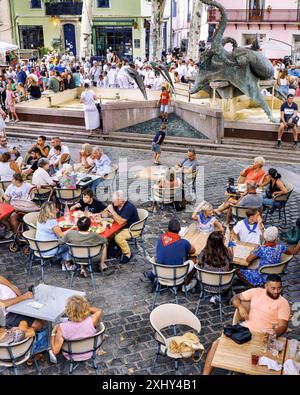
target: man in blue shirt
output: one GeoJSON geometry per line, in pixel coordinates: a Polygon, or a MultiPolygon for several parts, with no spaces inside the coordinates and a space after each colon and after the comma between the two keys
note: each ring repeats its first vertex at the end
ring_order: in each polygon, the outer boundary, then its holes
{"type": "MultiPolygon", "coordinates": [[[[189,291],[190,289],[194,288],[198,281],[194,278],[191,278],[193,275],[192,271],[194,267],[194,263],[192,260],[188,261],[188,257],[194,255],[196,251],[189,241],[181,238],[179,234],[181,227],[180,222],[176,218],[172,218],[169,222],[168,227],[168,232],[162,234],[157,243],[156,254],[156,263],[161,265],[172,266],[179,266],[185,263],[189,262],[190,265],[189,270],[189,280],[187,281],[188,285],[184,286],[183,290],[189,291]]],[[[143,274],[145,278],[150,280],[154,286],[156,280],[155,275],[151,272],[144,272],[143,274]]],[[[141,281],[144,281],[143,277],[141,281]]]]}
{"type": "Polygon", "coordinates": [[[27,76],[26,72],[22,69],[20,65],[18,65],[17,69],[17,73],[18,83],[21,83],[25,86],[27,76]]]}
{"type": "Polygon", "coordinates": [[[121,263],[127,264],[132,258],[132,254],[127,240],[131,239],[131,235],[129,231],[129,227],[136,222],[140,221],[139,220],[138,212],[136,208],[132,203],[125,199],[124,192],[119,190],[114,193],[112,199],[113,204],[109,205],[105,211],[108,211],[117,223],[124,225],[122,230],[115,235],[115,240],[116,244],[121,248],[122,254],[121,263]]]}
{"type": "Polygon", "coordinates": [[[288,72],[289,75],[299,78],[300,76],[300,71],[297,67],[296,69],[296,65],[292,65],[290,70],[288,72]]]}

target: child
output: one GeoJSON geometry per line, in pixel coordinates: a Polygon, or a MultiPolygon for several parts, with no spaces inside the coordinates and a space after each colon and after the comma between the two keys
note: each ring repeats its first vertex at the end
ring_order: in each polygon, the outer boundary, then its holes
{"type": "Polygon", "coordinates": [[[168,106],[170,103],[170,95],[166,88],[166,87],[163,86],[161,90],[162,90],[162,93],[161,93],[159,102],[161,106],[160,110],[161,112],[162,121],[168,123],[168,106]]]}
{"type": "Polygon", "coordinates": [[[161,145],[163,142],[165,138],[166,133],[166,129],[167,129],[166,125],[162,124],[160,128],[160,131],[157,132],[152,142],[152,150],[154,153],[154,164],[159,165],[160,163],[161,149],[161,145]]]}
{"type": "Polygon", "coordinates": [[[59,168],[60,164],[61,154],[62,149],[60,145],[56,145],[54,148],[54,153],[50,158],[50,167],[52,167],[54,168],[52,169],[59,168]]]}
{"type": "Polygon", "coordinates": [[[103,87],[105,88],[109,88],[108,72],[104,71],[103,76],[103,87]]]}
{"type": "Polygon", "coordinates": [[[10,83],[7,87],[6,92],[6,97],[8,108],[10,118],[10,122],[11,120],[13,122],[15,118],[15,122],[19,122],[19,119],[16,113],[15,104],[16,98],[15,94],[12,90],[12,86],[10,83]]]}

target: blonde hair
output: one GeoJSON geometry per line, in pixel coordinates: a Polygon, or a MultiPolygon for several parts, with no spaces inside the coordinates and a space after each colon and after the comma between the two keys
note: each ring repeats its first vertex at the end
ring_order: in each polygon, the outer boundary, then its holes
{"type": "Polygon", "coordinates": [[[198,205],[197,210],[198,211],[211,211],[213,210],[213,206],[208,202],[207,201],[203,201],[198,205]]]}
{"type": "Polygon", "coordinates": [[[66,164],[63,164],[61,172],[62,174],[71,173],[73,172],[73,166],[69,164],[65,163],[66,164]]]}
{"type": "Polygon", "coordinates": [[[93,150],[91,145],[88,143],[86,143],[82,145],[82,150],[83,150],[85,154],[90,155],[91,155],[93,150]]]}
{"type": "Polygon", "coordinates": [[[76,322],[80,322],[87,318],[90,314],[90,306],[88,302],[84,297],[76,295],[72,295],[74,296],[69,297],[65,308],[65,313],[70,321],[76,322]]]}
{"type": "Polygon", "coordinates": [[[263,167],[264,166],[266,162],[264,158],[262,157],[257,157],[254,159],[254,163],[260,166],[261,167],[263,167]]]}
{"type": "Polygon", "coordinates": [[[54,217],[50,214],[52,214],[52,212],[56,207],[54,202],[45,202],[41,207],[41,209],[38,218],[38,222],[41,223],[46,223],[47,220],[54,217]]]}

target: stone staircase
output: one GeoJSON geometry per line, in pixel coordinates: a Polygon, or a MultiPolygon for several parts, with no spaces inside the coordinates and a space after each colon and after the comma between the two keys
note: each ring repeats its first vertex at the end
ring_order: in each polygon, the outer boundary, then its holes
{"type": "MultiPolygon", "coordinates": [[[[280,151],[275,149],[275,142],[250,139],[231,138],[227,137],[223,138],[221,144],[217,144],[210,140],[206,139],[187,138],[171,136],[167,136],[163,147],[164,151],[175,152],[186,152],[189,147],[194,147],[199,155],[211,155],[228,158],[234,158],[249,159],[258,156],[262,156],[269,161],[281,163],[300,164],[300,151],[295,151],[291,149],[291,143],[283,143],[283,147],[280,151]]],[[[6,132],[8,136],[21,139],[35,139],[40,135],[44,135],[50,138],[53,136],[59,135],[65,143],[78,143],[82,144],[88,142],[93,145],[110,146],[142,150],[149,150],[153,136],[146,134],[119,132],[114,132],[107,135],[102,135],[96,132],[91,137],[81,126],[71,125],[42,124],[37,122],[21,122],[16,124],[7,124],[6,132]]]]}

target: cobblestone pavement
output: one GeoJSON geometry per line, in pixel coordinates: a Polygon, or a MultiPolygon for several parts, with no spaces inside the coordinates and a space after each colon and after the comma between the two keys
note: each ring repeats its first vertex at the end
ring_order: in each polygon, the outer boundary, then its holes
{"type": "MultiPolygon", "coordinates": [[[[102,308],[104,312],[103,320],[105,324],[107,337],[103,345],[101,354],[98,358],[101,374],[151,374],[150,370],[151,362],[155,354],[156,346],[149,320],[150,308],[152,297],[150,284],[140,281],[141,274],[146,270],[150,270],[150,265],[144,258],[140,251],[135,251],[134,259],[127,265],[115,264],[116,270],[112,276],[103,277],[99,274],[96,278],[96,290],[93,291],[87,279],[77,278],[73,284],[73,288],[86,292],[89,300],[92,304],[102,308]]],[[[240,171],[251,162],[223,159],[209,156],[199,158],[201,163],[204,167],[205,182],[204,186],[205,198],[215,206],[221,202],[228,176],[237,177],[240,171]]],[[[212,341],[217,338],[221,331],[224,323],[228,323],[232,320],[233,308],[225,303],[225,321],[220,323],[218,308],[207,301],[202,304],[199,313],[199,318],[202,324],[201,341],[207,350],[212,341]]],[[[9,253],[6,246],[0,246],[0,273],[16,284],[22,291],[26,290],[29,284],[38,283],[39,269],[34,272],[34,277],[26,285],[25,280],[25,260],[22,253],[9,253]]],[[[162,214],[150,214],[145,234],[147,253],[151,256],[155,254],[155,247],[157,238],[161,231],[166,229],[168,221],[173,213],[167,210],[162,214]]],[[[300,260],[297,256],[289,265],[283,278],[284,292],[290,303],[300,302],[300,260]]],[[[130,164],[145,163],[151,163],[152,152],[116,149],[106,150],[114,161],[119,157],[127,157],[130,164]]],[[[46,270],[45,282],[49,284],[69,288],[69,281],[66,276],[58,267],[53,266],[46,270]]],[[[63,357],[59,356],[57,365],[46,362],[41,363],[42,373],[48,375],[67,374],[67,364],[64,365],[63,357]]],[[[287,207],[288,224],[291,226],[300,215],[299,205],[300,197],[299,193],[293,193],[287,207]]],[[[195,293],[188,293],[188,300],[180,290],[179,294],[179,303],[194,311],[198,300],[199,287],[195,293]]],[[[156,369],[155,374],[174,374],[174,364],[167,359],[160,357],[156,369]]],[[[190,360],[180,364],[180,372],[184,374],[198,374],[201,370],[201,363],[197,365],[190,360]]],[[[174,163],[181,158],[180,154],[164,153],[161,160],[174,163]]],[[[158,296],[158,304],[175,301],[171,293],[165,292],[158,296]]],[[[73,374],[93,374],[93,369],[86,365],[81,365],[73,374]]],[[[190,223],[190,212],[181,212],[176,214],[181,220],[183,225],[190,223]]],[[[294,327],[290,324],[291,332],[288,336],[300,338],[300,327],[294,327]]],[[[24,374],[36,374],[35,369],[26,366],[19,369],[24,374]]],[[[20,146],[22,150],[29,146],[29,141],[11,142],[20,146]]],[[[299,167],[290,165],[287,169],[299,174],[299,167]]],[[[70,150],[75,154],[79,146],[73,145],[70,150]]],[[[140,207],[150,207],[149,203],[145,202],[141,204],[137,202],[140,207]]],[[[120,179],[126,176],[122,167],[120,179]]],[[[215,374],[223,374],[227,372],[215,370],[215,374]]],[[[7,370],[1,374],[8,374],[7,370]]],[[[285,229],[280,226],[281,232],[285,229]]]]}

